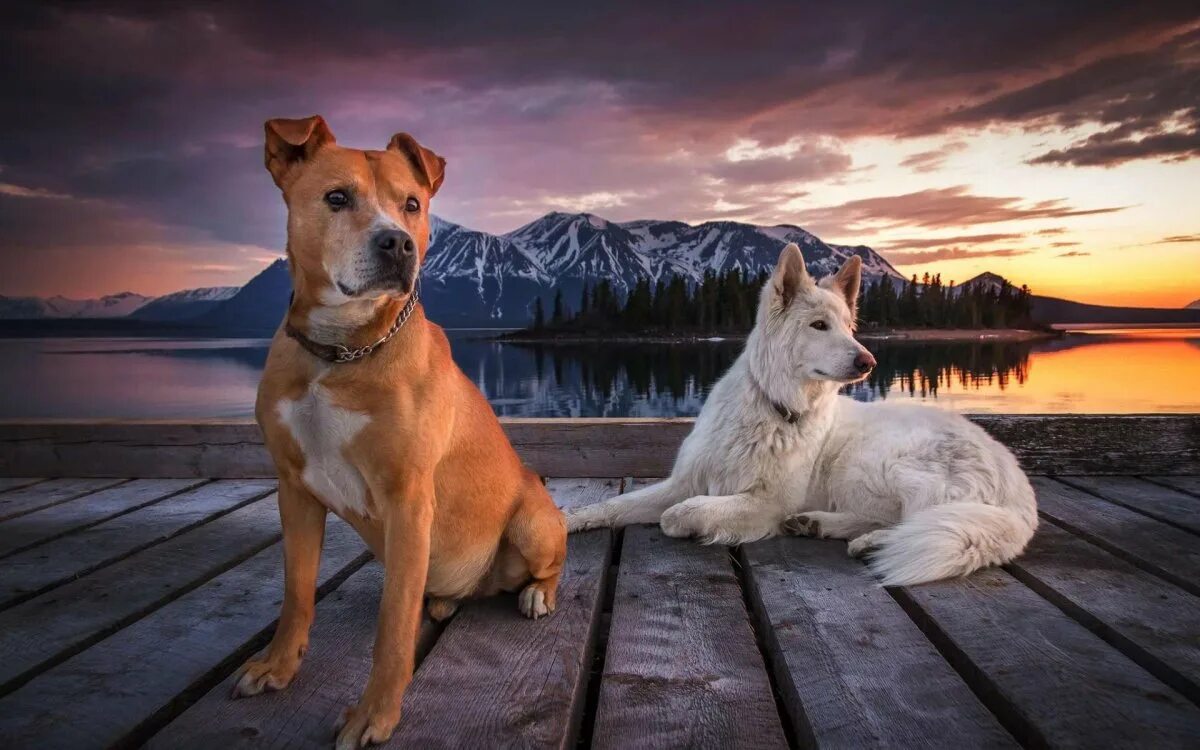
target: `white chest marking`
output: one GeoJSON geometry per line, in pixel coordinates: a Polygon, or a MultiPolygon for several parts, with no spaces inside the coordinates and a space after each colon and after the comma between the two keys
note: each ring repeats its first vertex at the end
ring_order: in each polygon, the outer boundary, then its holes
{"type": "Polygon", "coordinates": [[[370,420],[368,415],[340,408],[332,404],[328,393],[317,378],[310,386],[307,393],[297,400],[281,399],[276,408],[281,422],[289,429],[306,459],[301,479],[326,507],[338,513],[347,511],[367,516],[366,487],[360,472],[345,459],[344,450],[352,439],[370,420]]]}

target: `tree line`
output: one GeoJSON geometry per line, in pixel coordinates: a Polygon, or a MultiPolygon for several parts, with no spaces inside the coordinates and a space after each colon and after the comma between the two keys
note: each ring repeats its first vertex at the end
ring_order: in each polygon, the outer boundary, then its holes
{"type": "MultiPolygon", "coordinates": [[[[707,270],[699,283],[690,283],[680,275],[652,282],[642,277],[628,294],[621,294],[608,279],[585,284],[574,307],[569,306],[561,290],[557,290],[548,316],[540,295],[534,298],[530,331],[541,333],[745,333],[753,326],[760,291],[769,274],[746,275],[735,269],[719,273],[707,270]]],[[[973,283],[960,290],[942,283],[940,275],[914,276],[899,284],[885,277],[863,285],[859,295],[858,320],[862,328],[1007,328],[1032,326],[1030,289],[1026,286],[1017,288],[1008,283],[973,283]]]]}

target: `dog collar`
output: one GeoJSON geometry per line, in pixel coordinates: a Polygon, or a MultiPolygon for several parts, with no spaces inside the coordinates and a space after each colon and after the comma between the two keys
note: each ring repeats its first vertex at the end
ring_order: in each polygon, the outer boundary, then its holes
{"type": "Polygon", "coordinates": [[[789,408],[780,403],[775,401],[771,401],[771,406],[779,415],[783,419],[789,424],[795,424],[800,417],[799,413],[793,411],[789,408]]]}
{"type": "Polygon", "coordinates": [[[415,308],[420,296],[420,283],[418,279],[413,291],[390,328],[381,338],[370,344],[356,349],[351,349],[341,344],[325,344],[314,341],[285,319],[284,332],[307,351],[322,360],[336,364],[356,361],[369,355],[391,339],[405,324],[415,308]]]}

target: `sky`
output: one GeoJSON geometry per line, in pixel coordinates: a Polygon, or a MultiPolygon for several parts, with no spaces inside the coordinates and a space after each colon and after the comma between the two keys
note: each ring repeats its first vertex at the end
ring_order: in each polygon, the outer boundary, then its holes
{"type": "Polygon", "coordinates": [[[1179,307],[1200,297],[1200,13],[1195,2],[1075,2],[933,3],[855,2],[654,3],[158,2],[40,2],[7,9],[0,46],[0,294],[88,297],[124,290],[156,295],[188,287],[241,284],[284,251],[284,206],[261,161],[264,120],[322,113],[343,145],[382,149],[394,132],[407,131],[448,159],[446,180],[432,207],[443,218],[477,229],[506,232],[553,210],[590,212],[612,220],[677,219],[692,223],[721,219],[802,226],[830,243],[871,245],[906,274],[940,273],[945,282],[992,270],[1043,294],[1103,304],[1179,307]]]}

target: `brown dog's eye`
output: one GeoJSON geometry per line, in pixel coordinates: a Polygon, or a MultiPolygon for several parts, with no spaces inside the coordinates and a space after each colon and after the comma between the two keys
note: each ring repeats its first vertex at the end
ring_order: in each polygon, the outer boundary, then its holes
{"type": "Polygon", "coordinates": [[[324,195],[324,199],[328,205],[337,210],[346,206],[349,202],[349,197],[345,191],[339,189],[330,191],[324,195]]]}
{"type": "Polygon", "coordinates": [[[420,209],[420,205],[419,201],[415,198],[409,198],[405,204],[405,212],[418,212],[420,209]]]}
{"type": "Polygon", "coordinates": [[[822,331],[828,330],[828,324],[823,320],[817,320],[810,324],[812,328],[822,331]]]}

